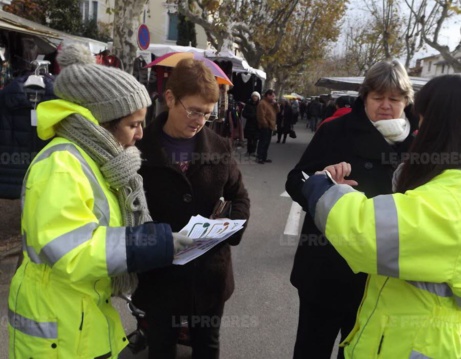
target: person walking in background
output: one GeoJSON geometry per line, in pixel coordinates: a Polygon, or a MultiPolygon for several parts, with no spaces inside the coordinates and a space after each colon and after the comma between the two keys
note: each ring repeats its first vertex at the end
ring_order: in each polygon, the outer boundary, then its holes
{"type": "Polygon", "coordinates": [[[308,100],[305,99],[301,100],[299,105],[300,109],[300,118],[302,122],[305,118],[306,113],[307,115],[307,101],[308,100]]]}
{"type": "MultiPolygon", "coordinates": [[[[323,105],[321,120],[323,121],[323,120],[332,116],[336,110],[335,100],[334,100],[330,94],[326,97],[327,98],[323,97],[321,98],[323,105]]],[[[317,126],[318,128],[318,124],[317,122],[317,126]]]]}
{"type": "Polygon", "coordinates": [[[292,120],[291,120],[293,124],[296,124],[298,120],[300,112],[300,103],[298,99],[296,98],[295,98],[291,100],[292,118],[292,120]]]}
{"type": "Polygon", "coordinates": [[[335,100],[335,104],[336,110],[333,114],[332,116],[328,117],[318,124],[317,129],[323,124],[331,121],[335,119],[351,112],[352,110],[349,96],[340,96],[335,100]]]}
{"type": "Polygon", "coordinates": [[[134,143],[142,138],[146,109],[151,103],[147,90],[132,76],[118,69],[95,64],[94,58],[88,49],[80,45],[69,45],[61,50],[58,59],[61,70],[54,84],[54,91],[59,99],[43,102],[37,107],[39,137],[44,140],[52,139],[34,159],[25,177],[22,198],[21,230],[24,242],[24,259],[12,279],[9,296],[9,358],[116,358],[128,342],[119,316],[111,303],[112,295],[131,292],[137,284],[135,273],[172,264],[174,250],[192,242],[173,235],[170,225],[152,222],[148,212],[141,178],[137,173],[142,161],[134,143]]]}
{"type": "Polygon", "coordinates": [[[361,272],[370,274],[365,295],[353,330],[343,342],[346,358],[454,358],[461,358],[461,317],[460,313],[461,281],[459,255],[461,248],[461,235],[459,228],[461,217],[461,172],[460,167],[461,139],[461,77],[457,75],[444,75],[432,79],[417,93],[414,108],[419,120],[420,129],[409,154],[396,172],[395,181],[396,193],[373,197],[355,190],[346,184],[355,185],[355,166],[344,162],[324,168],[330,177],[323,172],[308,179],[302,189],[306,200],[305,205],[315,222],[355,273],[361,272]],[[340,185],[333,184],[331,178],[340,185]]]}
{"type": "Polygon", "coordinates": [[[282,143],[286,143],[286,139],[292,128],[293,122],[293,117],[292,108],[290,104],[287,100],[283,99],[280,105],[280,110],[277,116],[276,124],[277,126],[277,144],[282,140],[282,143]],[[283,136],[283,141],[282,138],[283,136]]]}
{"type": "MultiPolygon", "coordinates": [[[[369,70],[359,91],[359,96],[353,105],[351,112],[333,121],[323,124],[316,133],[296,166],[288,175],[286,189],[292,199],[298,203],[307,211],[307,201],[302,192],[304,181],[303,171],[309,175],[323,169],[330,164],[345,161],[351,163],[353,168],[351,178],[359,183],[357,188],[369,197],[392,192],[392,175],[402,154],[407,151],[413,139],[412,133],[417,127],[417,119],[412,116],[410,104],[413,100],[413,88],[405,68],[397,61],[375,63],[369,70]]],[[[329,359],[337,336],[340,331],[342,339],[352,330],[356,314],[365,288],[366,275],[362,273],[354,274],[346,262],[322,235],[310,214],[306,213],[298,248],[296,253],[290,282],[298,289],[300,303],[298,329],[293,358],[304,358],[329,359]]],[[[343,353],[341,348],[337,358],[343,358],[343,353]]]]}
{"type": "MultiPolygon", "coordinates": [[[[242,175],[232,154],[233,150],[229,139],[221,137],[205,125],[218,98],[219,90],[215,77],[201,60],[186,59],[179,61],[167,80],[165,96],[168,111],[161,114],[145,129],[145,137],[139,144],[144,161],[140,172],[144,179],[147,202],[152,218],[160,222],[169,223],[175,231],[181,230],[189,221],[191,216],[200,215],[209,219],[221,196],[232,203],[230,212],[222,215],[229,218],[248,220],[250,205],[248,194],[242,181],[242,175]]],[[[182,318],[188,318],[193,358],[219,358],[220,323],[225,303],[233,293],[234,285],[230,245],[238,245],[244,235],[243,229],[193,261],[181,266],[172,266],[140,274],[138,288],[133,297],[133,304],[147,312],[149,358],[162,359],[174,359],[182,318]]]]}
{"type": "Polygon", "coordinates": [[[319,99],[320,98],[314,98],[314,100],[309,104],[308,109],[308,122],[307,127],[311,129],[312,133],[316,131],[317,125],[321,120],[322,118],[323,106],[319,99]]]}
{"type": "Polygon", "coordinates": [[[273,162],[268,157],[268,151],[271,141],[272,133],[276,128],[276,116],[279,110],[279,107],[276,102],[276,95],[274,89],[269,89],[265,91],[263,99],[259,103],[257,107],[257,117],[259,132],[259,141],[257,151],[257,163],[261,164],[273,162]]]}
{"type": "Polygon", "coordinates": [[[251,156],[255,155],[259,134],[258,124],[257,119],[257,107],[260,100],[260,95],[256,90],[251,94],[251,98],[247,102],[243,110],[243,116],[246,120],[244,131],[244,135],[247,140],[247,155],[251,156]]]}

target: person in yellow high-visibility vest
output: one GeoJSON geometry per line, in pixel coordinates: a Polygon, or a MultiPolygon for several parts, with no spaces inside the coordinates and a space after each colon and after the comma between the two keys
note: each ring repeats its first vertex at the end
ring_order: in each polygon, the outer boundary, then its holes
{"type": "Polygon", "coordinates": [[[38,134],[43,140],[54,138],[35,158],[26,175],[22,192],[22,230],[24,260],[12,279],[9,296],[9,355],[11,359],[34,358],[39,359],[62,358],[116,358],[127,342],[120,318],[111,303],[111,296],[133,291],[136,284],[136,273],[172,264],[174,249],[190,244],[190,240],[172,232],[169,224],[151,222],[147,208],[141,177],[137,172],[141,164],[140,153],[134,145],[143,135],[142,127],[147,107],[152,103],[145,88],[132,76],[118,69],[97,65],[88,49],[78,45],[68,45],[57,57],[62,70],[54,84],[54,91],[59,99],[43,102],[37,108],[38,134]]]}
{"type": "Polygon", "coordinates": [[[308,209],[318,226],[355,272],[369,273],[365,295],[359,310],[355,327],[342,344],[345,348],[345,356],[349,359],[430,359],[457,359],[461,357],[461,157],[461,75],[444,75],[431,80],[416,94],[415,109],[420,119],[420,129],[410,152],[395,174],[395,187],[396,193],[369,198],[352,188],[357,182],[346,179],[355,169],[345,162],[329,166],[309,178],[302,187],[308,203],[308,209]]]}
{"type": "MultiPolygon", "coordinates": [[[[405,67],[396,60],[378,62],[369,69],[360,88],[359,94],[352,106],[352,112],[321,126],[312,139],[297,164],[288,174],[285,186],[289,195],[307,211],[306,200],[302,193],[304,178],[302,172],[311,175],[332,163],[347,162],[353,166],[352,178],[360,183],[356,188],[369,197],[392,193],[392,180],[394,171],[411,145],[418,126],[418,119],[413,115],[412,108],[414,91],[405,67]]],[[[310,214],[306,213],[294,259],[290,280],[296,288],[299,299],[299,311],[297,332],[293,355],[293,359],[302,359],[309,357],[320,359],[330,359],[338,334],[341,340],[352,330],[365,288],[367,275],[363,273],[354,273],[345,261],[316,226],[310,214]],[[339,301],[337,297],[338,292],[343,293],[339,301]]],[[[339,348],[336,359],[344,359],[343,348],[339,348]]]]}

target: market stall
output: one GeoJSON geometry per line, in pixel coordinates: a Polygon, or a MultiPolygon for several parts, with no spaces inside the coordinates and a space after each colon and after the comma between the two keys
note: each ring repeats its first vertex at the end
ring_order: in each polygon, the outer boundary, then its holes
{"type": "Polygon", "coordinates": [[[168,53],[175,52],[191,52],[195,55],[202,56],[214,61],[219,65],[232,81],[234,86],[230,90],[236,101],[246,102],[253,91],[261,92],[266,75],[264,71],[251,67],[245,59],[237,56],[229,51],[216,52],[215,50],[207,50],[186,46],[163,44],[150,44],[148,51],[156,57],[162,56],[168,53]]]}
{"type": "Polygon", "coordinates": [[[80,43],[86,46],[96,55],[107,48],[107,44],[94,40],[66,34],[6,12],[0,10],[0,160],[0,198],[16,199],[20,197],[23,178],[31,161],[46,143],[38,138],[36,130],[36,108],[39,103],[55,98],[53,91],[54,78],[52,74],[56,74],[54,66],[58,47],[64,43],[80,43]]]}
{"type": "MultiPolygon", "coordinates": [[[[358,91],[364,79],[362,75],[357,77],[321,77],[315,84],[315,86],[328,88],[331,89],[345,91],[351,90],[352,91],[358,91]]],[[[429,79],[425,78],[417,77],[410,77],[413,87],[415,91],[419,90],[423,86],[424,86],[429,79]]]]}
{"type": "Polygon", "coordinates": [[[30,71],[30,63],[38,58],[49,60],[51,62],[50,71],[53,72],[54,66],[54,59],[58,46],[63,43],[80,43],[88,47],[92,52],[96,54],[108,48],[106,43],[95,40],[72,35],[59,31],[50,28],[7,12],[0,10],[0,89],[13,78],[22,74],[26,71],[30,71]]]}

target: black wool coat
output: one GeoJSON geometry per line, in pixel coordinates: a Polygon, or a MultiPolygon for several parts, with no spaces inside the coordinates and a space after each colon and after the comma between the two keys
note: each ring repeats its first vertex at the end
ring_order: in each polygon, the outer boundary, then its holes
{"type": "Polygon", "coordinates": [[[244,134],[245,138],[251,138],[257,136],[259,131],[257,120],[257,108],[259,101],[254,103],[252,99],[249,99],[246,104],[242,112],[242,117],[246,118],[246,122],[244,130],[244,134]]]}
{"type": "Polygon", "coordinates": [[[277,132],[280,133],[287,134],[291,131],[293,123],[296,121],[294,121],[293,112],[291,106],[292,105],[286,104],[288,105],[281,106],[281,110],[280,111],[277,115],[276,123],[277,127],[277,132]]]}
{"type": "Polygon", "coordinates": [[[369,197],[392,193],[392,175],[400,160],[401,154],[408,151],[414,137],[413,133],[417,128],[417,121],[412,114],[409,107],[404,110],[411,124],[410,134],[404,141],[395,145],[390,145],[372,124],[365,114],[363,101],[359,98],[354,104],[350,113],[323,125],[318,130],[294,169],[289,172],[286,184],[286,189],[292,199],[301,205],[306,213],[291,275],[291,283],[300,290],[307,290],[311,288],[325,285],[334,286],[341,282],[346,283],[352,279],[354,275],[346,262],[320,232],[317,228],[307,210],[307,203],[302,193],[303,180],[302,171],[310,175],[330,165],[345,161],[350,163],[352,171],[350,178],[358,182],[356,189],[363,192],[369,197]]]}
{"type": "MultiPolygon", "coordinates": [[[[147,202],[151,216],[154,221],[167,223],[171,225],[173,232],[178,232],[188,223],[191,216],[200,215],[208,219],[220,197],[232,201],[231,219],[249,219],[250,200],[242,181],[242,175],[232,154],[232,148],[229,140],[218,135],[206,126],[196,136],[196,150],[187,172],[183,173],[177,164],[171,163],[161,145],[160,138],[167,116],[166,112],[159,115],[144,131],[144,138],[138,145],[142,154],[143,162],[140,172],[143,178],[147,202]]],[[[142,308],[164,308],[175,313],[190,313],[194,310],[203,310],[218,303],[224,303],[231,295],[234,289],[234,283],[230,245],[238,245],[244,232],[244,228],[200,257],[183,266],[175,265],[139,274],[140,282],[133,301],[142,308]]]]}

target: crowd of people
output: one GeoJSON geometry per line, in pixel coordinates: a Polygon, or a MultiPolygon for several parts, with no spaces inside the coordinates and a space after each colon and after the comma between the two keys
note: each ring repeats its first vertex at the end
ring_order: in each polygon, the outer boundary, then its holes
{"type": "MultiPolygon", "coordinates": [[[[22,196],[22,233],[25,256],[12,281],[9,296],[9,358],[115,358],[128,343],[120,317],[112,304],[112,297],[121,294],[132,295],[134,305],[146,312],[149,358],[175,359],[181,319],[187,318],[193,359],[217,359],[220,355],[220,327],[225,305],[235,289],[230,247],[241,243],[250,215],[250,199],[233,153],[233,143],[207,126],[220,91],[212,72],[198,59],[182,59],[170,74],[163,97],[167,108],[144,128],[143,124],[151,100],[144,86],[124,71],[97,64],[88,49],[76,44],[63,48],[58,58],[62,70],[53,84],[56,97],[37,106],[38,136],[50,143],[35,157],[25,177],[22,196]],[[172,265],[174,254],[191,246],[193,241],[180,231],[194,214],[210,218],[221,199],[232,203],[224,218],[246,220],[244,228],[185,266],[172,265]],[[214,319],[199,322],[196,317],[214,319]]],[[[406,69],[397,61],[378,62],[367,73],[355,102],[340,97],[324,122],[314,100],[310,109],[277,98],[274,89],[253,93],[241,113],[247,122],[238,129],[247,139],[247,155],[255,155],[258,164],[271,163],[267,153],[273,134],[282,145],[298,120],[308,113],[309,126],[316,132],[296,166],[287,174],[286,190],[306,213],[290,279],[299,296],[299,319],[293,358],[330,358],[337,334],[343,338],[338,358],[421,358],[461,358],[460,274],[459,253],[461,245],[460,220],[461,173],[457,161],[420,161],[425,154],[460,154],[461,75],[446,75],[432,79],[415,96],[406,69]],[[306,238],[326,236],[328,245],[310,246],[306,238]]]]}
{"type": "Polygon", "coordinates": [[[299,108],[299,104],[296,100],[291,102],[285,99],[277,100],[275,90],[269,89],[264,92],[262,100],[259,92],[255,91],[251,94],[251,97],[243,107],[242,116],[244,123],[244,128],[243,135],[246,140],[247,146],[246,155],[249,157],[254,156],[258,164],[272,163],[272,160],[268,158],[268,150],[271,142],[272,136],[277,136],[277,143],[285,144],[289,134],[293,132],[293,127],[297,122],[300,115],[299,108]]]}

